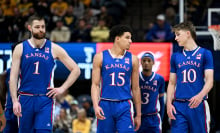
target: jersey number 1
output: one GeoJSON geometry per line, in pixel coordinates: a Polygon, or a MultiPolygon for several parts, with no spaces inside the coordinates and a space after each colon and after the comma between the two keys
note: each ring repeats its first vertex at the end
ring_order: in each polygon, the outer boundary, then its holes
{"type": "Polygon", "coordinates": [[[32,74],[41,74],[37,71],[39,71],[39,61],[38,61],[34,63],[35,67],[35,72],[32,74]]]}

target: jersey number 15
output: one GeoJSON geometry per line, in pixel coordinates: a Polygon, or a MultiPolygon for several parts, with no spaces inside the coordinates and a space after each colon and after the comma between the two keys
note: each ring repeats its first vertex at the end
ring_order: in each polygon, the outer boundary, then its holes
{"type": "Polygon", "coordinates": [[[109,85],[113,86],[117,86],[115,85],[119,86],[123,86],[125,83],[125,78],[124,80],[125,73],[121,72],[117,73],[119,74],[114,74],[116,73],[114,72],[110,74],[111,78],[111,84],[109,85]],[[116,78],[121,80],[121,82],[116,82],[116,78]]]}

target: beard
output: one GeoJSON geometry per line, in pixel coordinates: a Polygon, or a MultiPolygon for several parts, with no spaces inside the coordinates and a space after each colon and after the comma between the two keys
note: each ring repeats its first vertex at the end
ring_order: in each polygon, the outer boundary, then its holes
{"type": "Polygon", "coordinates": [[[36,33],[32,32],[33,37],[40,40],[40,39],[44,39],[46,37],[46,33],[40,32],[41,33],[36,33]]]}

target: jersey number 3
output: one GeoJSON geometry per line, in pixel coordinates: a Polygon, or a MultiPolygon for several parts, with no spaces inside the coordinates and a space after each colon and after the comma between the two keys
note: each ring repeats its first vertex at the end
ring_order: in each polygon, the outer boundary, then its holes
{"type": "Polygon", "coordinates": [[[35,67],[35,70],[33,74],[40,74],[39,71],[39,61],[38,61],[34,63],[35,67]]]}

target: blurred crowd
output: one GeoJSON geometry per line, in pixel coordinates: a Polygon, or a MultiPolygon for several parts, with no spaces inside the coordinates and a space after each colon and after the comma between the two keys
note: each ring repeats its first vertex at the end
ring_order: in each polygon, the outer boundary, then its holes
{"type": "MultiPolygon", "coordinates": [[[[105,42],[109,41],[109,29],[116,24],[120,24],[126,15],[126,11],[128,10],[128,4],[135,1],[129,0],[0,0],[0,42],[12,42],[22,41],[30,37],[30,34],[27,28],[27,21],[28,17],[36,13],[44,16],[47,22],[47,38],[55,42],[105,42]]],[[[171,29],[171,27],[179,22],[179,0],[165,0],[161,6],[162,10],[161,10],[156,17],[146,24],[147,29],[141,29],[145,31],[142,38],[134,41],[166,42],[169,42],[174,40],[171,29]],[[152,33],[158,30],[159,30],[159,33],[152,33]]],[[[211,6],[214,0],[210,1],[204,0],[186,0],[184,3],[184,20],[192,21],[194,25],[199,26],[207,24],[207,8],[211,6]]]]}
{"type": "Polygon", "coordinates": [[[54,117],[53,132],[56,133],[95,133],[96,131],[96,127],[97,123],[96,122],[95,115],[92,104],[90,95],[81,95],[76,98],[75,98],[66,91],[64,94],[56,98],[54,114],[55,114],[54,117]]]}
{"type": "Polygon", "coordinates": [[[28,17],[36,13],[44,16],[47,22],[47,38],[48,38],[55,42],[104,42],[108,41],[109,29],[114,25],[119,24],[125,10],[127,4],[125,0],[68,0],[2,0],[0,3],[0,42],[15,42],[24,40],[29,38],[30,34],[27,28],[27,21],[28,17]]]}

